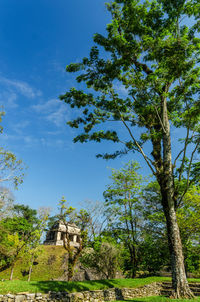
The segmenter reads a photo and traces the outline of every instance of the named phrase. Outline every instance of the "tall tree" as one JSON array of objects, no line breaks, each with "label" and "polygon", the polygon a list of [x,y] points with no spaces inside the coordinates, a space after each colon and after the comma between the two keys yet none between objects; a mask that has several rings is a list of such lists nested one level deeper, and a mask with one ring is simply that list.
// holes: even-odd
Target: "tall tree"
[{"label": "tall tree", "polygon": [[[126,147],[111,154],[106,153],[100,156],[107,159],[131,152],[140,152],[159,184],[162,197],[161,202],[166,220],[169,247],[171,258],[173,290],[174,289],[173,297],[193,297],[186,278],[179,227],[177,223],[176,212],[177,207],[181,202],[190,185],[199,179],[200,164],[194,161],[195,153],[200,151],[199,101],[200,83],[200,69],[199,65],[200,49],[199,33],[200,29],[200,12],[198,0],[152,0],[148,1],[132,0],[114,0],[106,6],[112,16],[112,21],[107,26],[107,35],[95,34],[93,41],[104,49],[100,52],[97,46],[92,47],[89,58],[83,58],[82,63],[73,63],[67,66],[67,72],[79,72],[76,81],[85,83],[87,88],[92,90],[94,93],[74,88],[59,97],[73,108],[77,107],[81,112],[77,119],[67,122],[71,127],[80,128],[84,131],[73,140],[77,142],[82,142],[107,140],[122,144]],[[179,128],[178,135],[173,136],[173,147],[171,143],[172,136],[170,126]],[[127,132],[127,135],[120,130],[119,121]],[[178,196],[180,185],[184,187],[182,194]],[[105,124],[105,130],[99,127],[99,124]],[[175,140],[181,137],[182,145]],[[121,90],[126,92],[123,97]],[[150,144],[152,148],[149,152]]]}]

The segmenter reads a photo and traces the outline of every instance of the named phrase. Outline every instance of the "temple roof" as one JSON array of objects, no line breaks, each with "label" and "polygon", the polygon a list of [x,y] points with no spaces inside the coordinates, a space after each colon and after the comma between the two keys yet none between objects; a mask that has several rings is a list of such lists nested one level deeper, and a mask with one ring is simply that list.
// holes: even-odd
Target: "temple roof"
[{"label": "temple roof", "polygon": [[80,228],[77,227],[76,224],[72,223],[65,223],[61,220],[60,220],[55,223],[54,224],[50,230],[51,231],[57,231],[66,232],[66,228],[67,230],[67,232],[71,234],[80,234]]}]

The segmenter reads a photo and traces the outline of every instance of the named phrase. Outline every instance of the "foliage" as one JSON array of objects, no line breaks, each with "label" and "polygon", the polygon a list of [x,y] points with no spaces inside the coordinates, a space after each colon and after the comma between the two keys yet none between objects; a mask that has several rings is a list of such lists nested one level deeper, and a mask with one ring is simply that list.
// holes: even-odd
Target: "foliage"
[{"label": "foliage", "polygon": [[24,172],[23,174],[24,166],[21,160],[18,160],[14,154],[12,152],[4,150],[3,148],[0,148],[0,167],[1,173],[0,178],[0,182],[10,182],[14,184],[15,188],[17,188],[19,184],[21,184],[23,181]]},{"label": "foliage", "polygon": [[[39,245],[39,251],[38,256],[36,253],[37,259],[35,256],[35,249],[33,252],[34,258],[33,263],[31,258],[32,250],[29,250],[29,254],[25,253],[25,255],[16,261],[13,276],[13,280],[22,280],[23,282],[28,281],[29,271],[32,264],[31,276],[31,280],[36,281],[48,281],[57,279],[63,276],[65,268],[63,264],[66,257],[66,251],[60,246],[55,246]],[[6,281],[9,277],[11,272],[11,267],[9,267],[4,270],[0,272],[0,280],[5,279]],[[51,261],[48,259],[54,259],[55,261]]]},{"label": "foliage", "polygon": [[143,207],[143,216],[144,222],[142,231],[142,235],[143,239],[141,243],[139,252],[141,259],[141,263],[143,270],[147,270],[151,273],[155,273],[163,269],[163,266],[170,267],[169,255],[167,239],[166,223],[164,214],[162,209],[161,202],[161,195],[159,185],[156,181],[154,182],[149,182],[143,189],[141,196]]},{"label": "foliage", "polygon": [[[199,88],[199,76],[200,70],[198,65],[200,41],[198,37],[199,23],[194,21],[186,24],[182,21],[182,17],[194,18],[198,19],[198,4],[184,1],[178,3],[178,10],[175,2],[171,1],[168,8],[165,1],[146,1],[142,2],[130,0],[117,0],[106,5],[112,16],[112,22],[107,25],[107,37],[95,33],[94,40],[97,46],[92,47],[89,58],[83,58],[82,62],[69,64],[66,68],[67,72],[79,72],[77,82],[85,83],[89,91],[95,91],[89,93],[73,88],[59,98],[74,108],[78,108],[80,112],[76,120],[67,122],[71,127],[80,128],[83,132],[74,138],[74,142],[80,142],[109,140],[124,145],[124,149],[119,150],[112,154],[101,155],[106,159],[137,151],[144,156],[144,158],[154,174],[158,173],[163,164],[163,160],[160,156],[159,144],[163,138],[162,104],[161,100],[162,96],[167,97],[169,118],[175,127],[187,128],[187,136],[181,140],[185,147],[179,150],[174,165],[174,175],[179,175],[181,180],[184,176],[184,170],[189,178],[189,184],[198,180],[194,175],[194,171],[199,170],[192,163],[195,153],[199,147],[199,102],[198,98]],[[142,147],[147,141],[151,141],[153,145],[153,153],[148,157],[144,152]],[[119,132],[115,122],[121,122],[127,132]],[[187,157],[188,146],[194,144],[192,158]],[[136,126],[141,127],[142,132],[139,139],[136,132],[131,130]],[[107,52],[105,58],[101,58],[101,52],[99,46]],[[181,155],[183,156],[176,172],[175,168]],[[105,125],[105,130],[99,130],[99,124]],[[120,92],[120,88],[126,90],[123,96]],[[189,174],[193,169],[193,174]]]},{"label": "foliage", "polygon": [[170,267],[169,257],[169,253],[167,244],[167,240],[166,236],[162,238],[158,236],[153,236],[152,232],[148,234],[147,230],[145,230],[146,235],[145,233],[143,240],[140,244],[138,253],[140,258],[140,268],[142,271],[146,271],[151,275],[157,274],[165,267]]},{"label": "foliage", "polygon": [[32,209],[28,206],[22,205],[14,205],[11,211],[12,215],[6,217],[1,221],[0,225],[3,231],[0,236],[1,236],[0,245],[0,266],[2,270],[10,266],[11,266],[11,273],[10,278],[12,279],[14,268],[16,262],[24,256],[29,264],[28,256],[32,258],[32,262],[34,259],[34,254],[38,254],[38,248],[46,219],[46,217],[40,218],[37,217],[37,211]]},{"label": "foliage", "polygon": [[92,247],[86,248],[83,251],[82,255],[80,259],[82,265],[86,267],[91,268],[97,273],[101,275],[103,279],[111,279],[116,277],[116,274],[120,267],[121,257],[121,252],[119,244],[114,243],[112,239],[112,242],[105,240],[109,238],[102,237],[98,236],[100,237],[96,237],[92,245]]},{"label": "foliage", "polygon": [[[186,271],[192,273],[198,274],[200,261],[199,254],[199,244],[200,226],[199,221],[200,200],[199,198],[200,194],[199,187],[195,186],[192,186],[185,195],[183,199],[183,203],[178,206],[177,213],[177,217],[180,230],[183,247],[184,256],[185,260]],[[154,262],[156,263],[161,261],[168,266],[166,246],[167,245],[166,238],[167,236],[165,226],[165,219],[160,202],[161,198],[160,188],[157,182],[151,182],[144,188],[142,196],[145,205],[144,209],[145,225],[144,229],[146,236],[151,240],[148,242],[143,242],[148,255],[148,249],[154,246],[155,247],[150,254],[153,255],[154,253]],[[147,267],[151,262],[151,257],[147,256]],[[160,247],[160,252],[156,255],[156,251],[158,246]],[[163,251],[162,255],[158,256],[162,250]]]},{"label": "foliage", "polygon": [[186,269],[187,271],[199,274],[200,272],[200,247],[199,243],[200,229],[200,188],[197,186],[192,186],[185,195],[184,200],[184,204],[178,209],[177,214],[178,221],[180,229],[183,246],[185,261]]}]

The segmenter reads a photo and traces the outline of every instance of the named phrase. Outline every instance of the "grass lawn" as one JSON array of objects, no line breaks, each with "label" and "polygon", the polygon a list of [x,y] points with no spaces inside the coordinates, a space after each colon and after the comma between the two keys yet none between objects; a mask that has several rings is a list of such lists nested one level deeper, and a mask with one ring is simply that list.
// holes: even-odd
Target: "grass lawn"
[{"label": "grass lawn", "polygon": [[[154,282],[170,281],[170,278],[166,277],[147,277],[149,278],[127,279],[100,280],[92,281],[75,282],[53,281],[34,281],[30,282],[18,280],[8,281],[0,281],[0,294],[25,292],[34,293],[40,292],[43,293],[48,293],[49,291],[53,291],[57,292],[60,291],[73,292],[77,292],[89,290],[97,290],[111,288],[115,287],[116,288],[121,288],[125,287],[130,288],[136,288]],[[132,300],[133,301],[169,301],[165,298],[159,297],[155,298],[147,298]],[[189,281],[196,282],[200,282],[200,279],[189,279]]]},{"label": "grass lawn", "polygon": [[49,291],[54,291],[59,292],[57,291],[77,292],[89,290],[97,290],[111,288],[121,288],[125,287],[130,288],[135,288],[140,287],[146,284],[149,284],[153,282],[166,281],[170,281],[170,278],[166,277],[147,277],[149,278],[128,279],[124,279],[102,280],[88,281],[76,282],[70,281],[72,282],[58,281],[32,281],[30,282],[18,280],[8,281],[0,281],[0,294],[11,293],[28,292],[32,293],[37,292],[47,293]]}]

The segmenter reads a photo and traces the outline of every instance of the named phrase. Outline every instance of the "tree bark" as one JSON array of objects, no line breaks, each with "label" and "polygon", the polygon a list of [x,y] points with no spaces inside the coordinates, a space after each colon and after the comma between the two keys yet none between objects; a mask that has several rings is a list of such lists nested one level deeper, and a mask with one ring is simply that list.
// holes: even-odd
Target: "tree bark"
[{"label": "tree bark", "polygon": [[14,268],[14,264],[12,264],[11,269],[10,277],[9,279],[11,282],[13,278]]},{"label": "tree bark", "polygon": [[32,270],[33,263],[34,257],[32,254],[31,263],[29,268],[28,281],[29,282],[30,282]]},{"label": "tree bark", "polygon": [[135,247],[132,245],[133,246],[129,246],[130,258],[132,266],[131,273],[131,278],[135,278],[136,277],[137,265],[138,267],[137,262]]},{"label": "tree bark", "polygon": [[30,282],[32,270],[32,263],[29,268],[28,281],[29,282]]},{"label": "tree bark", "polygon": [[171,208],[170,210],[169,208],[169,213],[166,213],[167,225],[167,229],[169,240],[168,238],[169,243],[169,247],[171,252],[172,276],[172,283],[174,291],[173,296],[179,298],[189,298],[193,297],[192,291],[191,293],[187,280],[184,264],[184,259],[182,251],[182,247],[179,229],[178,224],[176,218],[176,214],[173,208]]},{"label": "tree bark", "polygon": [[181,240],[179,228],[177,221],[175,208],[174,195],[174,187],[173,178],[172,163],[171,146],[170,127],[167,110],[167,104],[166,99],[164,96],[162,100],[163,112],[163,123],[164,127],[163,138],[163,170],[157,178],[160,185],[162,198],[162,203],[163,209],[166,219],[167,228],[168,242],[171,257],[172,277],[172,285],[173,289],[172,298],[190,298],[194,297],[194,296],[189,287],[186,276],[184,264],[184,260]]}]

